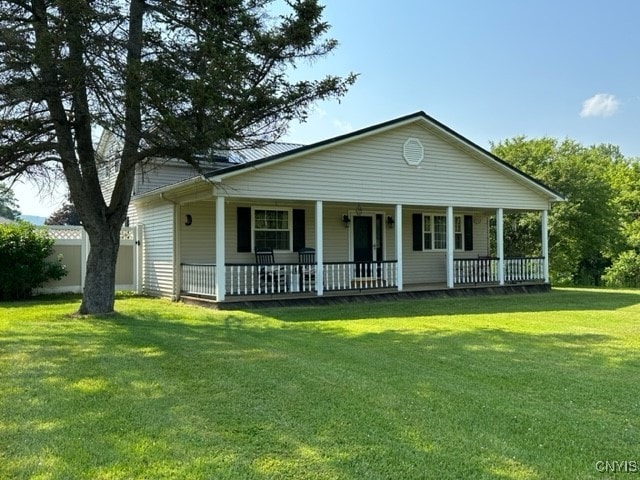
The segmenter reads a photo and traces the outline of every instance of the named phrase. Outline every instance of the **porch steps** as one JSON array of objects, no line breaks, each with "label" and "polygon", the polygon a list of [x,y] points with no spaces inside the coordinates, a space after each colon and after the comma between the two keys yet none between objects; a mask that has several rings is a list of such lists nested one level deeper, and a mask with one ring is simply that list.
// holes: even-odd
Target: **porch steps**
[{"label": "porch steps", "polygon": [[469,286],[452,288],[410,289],[398,292],[393,289],[382,289],[356,292],[352,291],[332,292],[326,292],[323,296],[319,297],[312,293],[308,294],[281,295],[228,298],[222,303],[217,303],[215,299],[192,295],[182,295],[180,299],[183,303],[196,305],[221,310],[241,310],[259,308],[286,307],[291,306],[311,306],[334,305],[354,303],[367,303],[375,301],[398,301],[414,299],[498,295],[548,292],[552,287],[548,284],[516,284],[514,285]]}]

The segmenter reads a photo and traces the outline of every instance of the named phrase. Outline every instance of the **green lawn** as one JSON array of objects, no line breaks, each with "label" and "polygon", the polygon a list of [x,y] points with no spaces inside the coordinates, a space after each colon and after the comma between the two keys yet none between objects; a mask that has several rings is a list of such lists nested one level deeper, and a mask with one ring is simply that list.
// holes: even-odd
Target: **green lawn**
[{"label": "green lawn", "polygon": [[78,318],[67,315],[78,307],[78,297],[38,298],[29,302],[0,305],[0,478],[70,479],[155,478],[302,478],[341,479],[486,478],[517,479],[619,478],[620,474],[601,472],[604,462],[631,470],[640,466],[640,291],[617,291],[557,289],[548,294],[455,298],[318,307],[219,312],[152,299],[121,297],[117,302],[118,315],[102,318]]}]

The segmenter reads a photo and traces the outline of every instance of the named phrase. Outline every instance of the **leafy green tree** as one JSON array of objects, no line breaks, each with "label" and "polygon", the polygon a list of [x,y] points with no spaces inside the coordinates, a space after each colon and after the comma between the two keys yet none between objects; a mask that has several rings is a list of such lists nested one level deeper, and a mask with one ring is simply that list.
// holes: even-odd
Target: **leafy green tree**
[{"label": "leafy green tree", "polygon": [[[611,182],[611,176],[616,165],[625,161],[617,146],[603,145],[585,147],[570,139],[561,141],[551,138],[528,139],[522,136],[492,144],[492,152],[566,196],[567,202],[554,205],[549,218],[550,273],[554,282],[563,283],[599,284],[602,273],[620,249],[622,242],[619,227],[620,209],[616,201],[616,192]],[[540,215],[526,214],[507,218],[505,222],[505,236],[512,247],[524,254],[534,255],[539,253],[540,233]]]},{"label": "leafy green tree", "polygon": [[77,210],[74,205],[71,201],[67,201],[57,210],[50,215],[45,221],[45,225],[73,225],[77,226],[82,224]]},{"label": "leafy green tree", "polygon": [[22,220],[15,224],[0,224],[0,300],[11,300],[27,298],[32,292],[34,288],[40,287],[49,280],[57,280],[68,274],[60,256],[53,262],[49,258],[54,252],[54,240],[46,236],[46,232],[42,230],[36,230],[34,226]]},{"label": "leafy green tree", "polygon": [[13,192],[10,188],[3,183],[0,182],[0,216],[11,220],[15,220],[19,217],[20,213],[18,206],[17,201]]},{"label": "leafy green tree", "polygon": [[640,251],[640,159],[625,159],[627,160],[616,163],[611,171],[610,180],[613,187],[617,193],[614,201],[618,209],[620,234],[624,244],[621,250],[630,248]]},{"label": "leafy green tree", "polygon": [[[323,7],[315,0],[287,0],[282,6],[287,12],[276,16],[269,14],[270,0],[0,0],[0,143],[0,179],[18,175],[45,175],[62,170],[73,202],[90,239],[84,294],[79,313],[112,313],[115,296],[115,270],[120,231],[126,217],[132,191],[135,166],[157,156],[179,158],[200,169],[199,153],[235,140],[248,146],[273,141],[283,134],[292,119],[304,120],[315,101],[342,97],[357,75],[327,76],[318,80],[289,81],[286,73],[301,62],[314,62],[336,49],[337,41],[326,37],[329,27],[322,19]],[[98,157],[92,143],[92,130],[99,125],[112,131],[123,143],[117,176],[111,198],[103,198],[97,172],[104,159]]]},{"label": "leafy green tree", "polygon": [[640,252],[633,250],[628,250],[620,254],[614,261],[612,265],[605,270],[604,278],[606,286],[617,287],[640,287]]},{"label": "leafy green tree", "polygon": [[615,165],[611,172],[610,180],[617,193],[615,200],[619,215],[619,229],[621,240],[620,253],[613,258],[611,266],[605,270],[604,280],[608,286],[619,287],[640,287],[640,161],[636,159],[628,159]]}]

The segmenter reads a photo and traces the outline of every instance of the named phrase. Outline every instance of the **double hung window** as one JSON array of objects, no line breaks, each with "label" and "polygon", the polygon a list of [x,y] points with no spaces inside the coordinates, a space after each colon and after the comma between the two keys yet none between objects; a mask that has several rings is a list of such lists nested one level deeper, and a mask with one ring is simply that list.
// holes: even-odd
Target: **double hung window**
[{"label": "double hung window", "polygon": [[291,251],[292,223],[292,219],[291,210],[287,209],[267,208],[254,208],[254,246],[256,249],[265,248],[270,248],[274,250],[278,250]]},{"label": "double hung window", "polygon": [[[423,246],[424,250],[446,250],[447,246],[447,224],[445,215],[441,215],[423,214]],[[454,248],[461,251],[464,247],[463,242],[464,237],[462,216],[454,216]]]}]

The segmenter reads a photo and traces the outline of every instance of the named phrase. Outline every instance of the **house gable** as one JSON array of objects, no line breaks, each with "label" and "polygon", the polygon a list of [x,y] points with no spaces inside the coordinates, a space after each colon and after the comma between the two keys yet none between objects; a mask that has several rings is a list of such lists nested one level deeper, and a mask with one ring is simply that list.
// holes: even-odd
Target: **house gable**
[{"label": "house gable", "polygon": [[411,119],[385,124],[379,128],[367,129],[351,136],[342,137],[291,152],[287,155],[232,169],[217,176],[221,183],[220,194],[232,197],[280,198],[294,200],[312,199],[350,202],[445,206],[449,205],[484,208],[547,209],[550,202],[561,198],[555,193],[471,143],[463,141],[445,127],[425,120],[421,114]]}]

